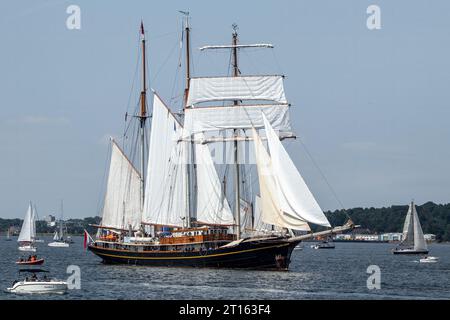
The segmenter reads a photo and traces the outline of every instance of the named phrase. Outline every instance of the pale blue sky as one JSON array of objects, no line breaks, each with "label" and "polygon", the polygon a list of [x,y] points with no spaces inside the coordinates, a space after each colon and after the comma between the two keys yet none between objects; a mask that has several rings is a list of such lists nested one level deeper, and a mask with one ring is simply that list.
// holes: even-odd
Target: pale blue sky
[{"label": "pale blue sky", "polygon": [[[450,125],[450,1],[315,0],[291,1],[91,1],[30,1],[1,1],[0,6],[0,201],[0,217],[23,217],[29,200],[36,202],[40,216],[59,211],[60,199],[64,199],[65,217],[84,217],[98,214],[108,148],[104,137],[121,135],[136,65],[139,22],[143,19],[147,28],[151,86],[157,89],[163,98],[170,102],[177,64],[180,17],[177,10],[191,11],[193,46],[228,43],[231,36],[231,23],[238,23],[241,42],[269,42],[277,46],[273,52],[254,51],[242,55],[241,66],[243,73],[281,72],[286,75],[286,93],[291,102],[294,127],[343,203],[345,207],[405,204],[413,198],[419,203],[430,201],[448,204],[450,197]],[[288,144],[289,151],[323,209],[338,209],[339,204],[298,141]],[[227,71],[228,54],[201,54],[194,49],[194,75],[211,74]],[[366,9],[371,3],[381,6],[382,30],[371,31],[366,28]],[[71,31],[66,28],[66,7],[74,3],[81,7],[81,31]]]}]

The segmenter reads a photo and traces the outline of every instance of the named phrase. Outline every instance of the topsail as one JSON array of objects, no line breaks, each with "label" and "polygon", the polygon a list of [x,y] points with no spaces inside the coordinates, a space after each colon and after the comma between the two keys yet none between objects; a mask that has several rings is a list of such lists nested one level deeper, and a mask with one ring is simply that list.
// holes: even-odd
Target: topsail
[{"label": "topsail", "polygon": [[187,106],[192,106],[201,103],[219,101],[236,101],[240,100],[267,101],[283,104],[287,104],[284,89],[282,76],[271,75],[269,76],[250,76],[228,77],[214,77],[192,78],[190,81],[190,88],[187,102]]}]

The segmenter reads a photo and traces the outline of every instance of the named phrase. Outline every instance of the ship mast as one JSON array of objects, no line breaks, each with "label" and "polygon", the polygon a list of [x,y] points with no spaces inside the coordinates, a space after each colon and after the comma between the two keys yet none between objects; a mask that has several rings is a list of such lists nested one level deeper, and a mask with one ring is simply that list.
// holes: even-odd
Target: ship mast
[{"label": "ship mast", "polygon": [[[195,192],[190,192],[194,179],[195,166],[194,161],[193,146],[193,142],[190,142],[188,155],[189,153],[190,160],[187,165],[187,196],[187,210],[185,218],[185,226],[190,229],[191,225],[191,216],[193,216],[193,210],[194,212],[193,203],[191,196]],[[186,83],[184,93],[184,100],[183,109],[185,110],[187,107],[187,101],[189,93],[190,85],[190,37],[189,16],[189,12],[178,11],[185,16],[184,26],[185,52],[186,64],[185,68],[186,74]],[[189,163],[194,164],[194,168],[189,164]]]},{"label": "ship mast", "polygon": [[[239,134],[238,129],[234,129],[234,135],[236,139],[234,141],[234,153],[235,175],[235,213],[236,233],[237,239],[240,239],[241,235],[240,210],[240,170],[239,159],[238,136]],[[238,38],[237,29],[237,25],[233,23],[232,44],[232,57],[233,77],[238,77],[239,75],[238,59],[237,50]],[[238,106],[238,102],[239,101],[235,100],[233,105]]]},{"label": "ship mast", "polygon": [[[201,51],[208,50],[220,50],[224,49],[226,50],[231,49],[232,59],[232,67],[233,71],[232,76],[237,78],[240,74],[238,63],[238,49],[255,48],[273,48],[272,44],[263,43],[253,44],[243,44],[239,45],[238,40],[237,25],[233,23],[232,45],[210,45],[204,46],[200,48]],[[238,240],[241,238],[240,204],[240,175],[239,152],[238,144],[239,138],[239,129],[234,129],[233,132],[234,137],[232,139],[234,142],[234,159],[235,175],[234,179],[235,185],[235,206],[234,210],[235,220],[235,232]],[[235,100],[233,103],[234,106],[239,106],[239,101]]]},{"label": "ship mast", "polygon": [[140,121],[140,138],[141,146],[140,151],[141,159],[140,163],[141,179],[141,210],[143,209],[144,201],[145,175],[145,124],[147,117],[147,108],[146,93],[147,89],[146,82],[146,56],[145,35],[143,23],[141,20],[140,32],[141,32],[142,58],[142,88],[140,100],[141,104],[139,117]]},{"label": "ship mast", "polygon": [[184,110],[187,106],[186,105],[189,92],[190,84],[190,37],[189,16],[189,12],[180,11],[185,17],[185,29],[184,27],[185,40],[186,46],[185,46],[186,68],[186,83],[184,95]]}]

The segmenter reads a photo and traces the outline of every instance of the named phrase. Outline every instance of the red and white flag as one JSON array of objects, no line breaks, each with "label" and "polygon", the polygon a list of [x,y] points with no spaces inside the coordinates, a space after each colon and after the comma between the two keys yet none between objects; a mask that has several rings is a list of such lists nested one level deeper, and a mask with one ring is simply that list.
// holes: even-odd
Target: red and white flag
[{"label": "red and white flag", "polygon": [[87,247],[93,240],[92,238],[86,230],[84,230],[84,249],[88,248]]}]

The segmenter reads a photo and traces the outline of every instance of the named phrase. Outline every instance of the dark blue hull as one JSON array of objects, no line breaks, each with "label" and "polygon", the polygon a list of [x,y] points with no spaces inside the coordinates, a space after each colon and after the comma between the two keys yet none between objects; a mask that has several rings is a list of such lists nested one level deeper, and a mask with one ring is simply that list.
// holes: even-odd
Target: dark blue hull
[{"label": "dark blue hull", "polygon": [[156,250],[144,251],[144,247],[131,246],[118,249],[100,244],[92,244],[87,248],[102,259],[104,263],[111,264],[143,265],[147,266],[168,267],[220,268],[245,269],[288,270],[289,265],[292,252],[298,242],[289,242],[285,239],[267,239],[242,242],[233,247],[219,248],[206,251],[191,251],[189,252]]}]

